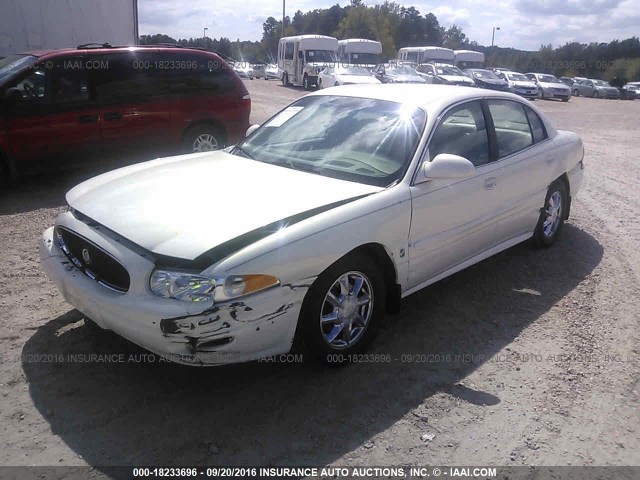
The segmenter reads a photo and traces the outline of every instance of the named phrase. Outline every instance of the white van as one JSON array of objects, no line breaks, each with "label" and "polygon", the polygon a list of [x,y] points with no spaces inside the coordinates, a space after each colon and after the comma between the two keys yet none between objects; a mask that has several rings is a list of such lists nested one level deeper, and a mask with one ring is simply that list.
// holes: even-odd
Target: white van
[{"label": "white van", "polygon": [[335,66],[337,59],[338,42],[336,38],[322,35],[300,35],[280,38],[278,50],[278,69],[283,85],[301,85],[308,90],[313,86],[317,86],[319,72],[328,66]]},{"label": "white van", "polygon": [[485,57],[484,53],[475,51],[467,50],[454,50],[455,58],[455,66],[461,69],[476,68],[481,69],[485,69]]},{"label": "white van", "polygon": [[398,53],[398,60],[405,62],[410,62],[418,65],[429,62],[433,62],[444,63],[453,65],[455,58],[454,50],[448,48],[433,46],[421,46],[419,47],[405,47],[400,49]]},{"label": "white van", "polygon": [[381,63],[380,58],[383,48],[381,43],[377,41],[365,39],[346,39],[338,41],[338,59],[341,64],[345,66],[350,65],[358,65],[371,68]]}]

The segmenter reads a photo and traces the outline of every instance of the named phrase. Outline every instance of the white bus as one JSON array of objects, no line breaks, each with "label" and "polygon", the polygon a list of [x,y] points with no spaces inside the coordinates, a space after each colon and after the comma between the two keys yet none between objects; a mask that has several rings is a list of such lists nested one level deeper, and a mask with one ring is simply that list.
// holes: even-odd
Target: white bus
[{"label": "white bus", "polygon": [[458,68],[462,69],[473,68],[485,68],[485,57],[484,53],[475,51],[467,50],[454,50],[455,58],[455,64]]},{"label": "white bus", "polygon": [[318,73],[328,66],[335,66],[337,59],[338,42],[336,38],[322,35],[300,35],[280,38],[278,50],[278,71],[283,84],[287,86],[291,84],[296,85],[301,85],[308,90],[313,86],[317,87]]},{"label": "white bus", "polygon": [[338,59],[341,64],[346,65],[359,65],[367,67],[373,67],[380,63],[380,58],[383,48],[381,43],[377,41],[365,39],[345,39],[338,41]]},{"label": "white bus", "polygon": [[418,47],[405,47],[400,49],[398,53],[398,59],[405,62],[410,62],[418,65],[429,62],[436,62],[440,63],[453,64],[455,59],[454,51],[448,48],[433,46],[422,46]]}]

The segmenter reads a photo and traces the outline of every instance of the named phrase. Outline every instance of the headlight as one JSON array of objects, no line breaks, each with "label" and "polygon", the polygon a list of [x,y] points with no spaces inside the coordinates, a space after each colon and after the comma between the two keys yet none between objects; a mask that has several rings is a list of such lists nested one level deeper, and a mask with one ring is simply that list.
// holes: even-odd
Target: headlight
[{"label": "headlight", "polygon": [[258,274],[246,275],[233,275],[226,277],[212,277],[176,271],[156,270],[150,277],[150,288],[155,295],[185,301],[197,302],[212,300],[217,302],[229,300],[261,291],[279,284],[279,280],[275,276]]}]

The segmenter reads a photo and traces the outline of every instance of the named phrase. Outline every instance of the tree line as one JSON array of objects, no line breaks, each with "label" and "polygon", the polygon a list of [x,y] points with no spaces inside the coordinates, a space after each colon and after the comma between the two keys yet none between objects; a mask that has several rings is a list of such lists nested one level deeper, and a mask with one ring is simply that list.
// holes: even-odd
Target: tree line
[{"label": "tree line", "polygon": [[[468,38],[458,25],[443,27],[433,13],[423,14],[413,6],[405,7],[393,1],[387,1],[379,5],[367,6],[360,0],[353,0],[345,8],[337,4],[329,8],[311,10],[307,12],[297,11],[292,18],[284,17],[284,35],[320,34],[343,38],[366,38],[380,41],[383,46],[383,59],[396,58],[398,48],[429,45],[458,49],[470,49],[484,52],[488,65],[510,68],[516,71],[549,73],[559,76],[582,76],[592,78],[603,78],[618,83],[640,79],[640,40],[636,37],[604,43],[588,43],[571,42],[554,49],[551,44],[543,45],[536,51],[527,51],[510,48],[483,46]],[[140,44],[172,43],[190,47],[198,47],[217,52],[226,57],[253,62],[269,62],[275,60],[278,42],[283,33],[283,22],[270,16],[263,24],[261,41],[232,41],[228,38],[203,38],[177,39],[161,34],[140,36]]]}]

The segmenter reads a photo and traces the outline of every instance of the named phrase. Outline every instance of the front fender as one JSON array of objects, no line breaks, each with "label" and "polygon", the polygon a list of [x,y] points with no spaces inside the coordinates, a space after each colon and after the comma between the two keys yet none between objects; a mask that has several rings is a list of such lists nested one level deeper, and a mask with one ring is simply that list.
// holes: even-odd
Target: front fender
[{"label": "front fender", "polygon": [[398,282],[404,290],[407,281],[408,271],[407,241],[411,218],[411,204],[409,190],[406,186],[401,184],[330,210],[286,228],[247,247],[206,270],[205,274],[219,275],[261,273],[267,273],[277,276],[283,285],[311,284],[319,274],[343,256],[362,245],[374,243],[382,245],[395,267]]}]

